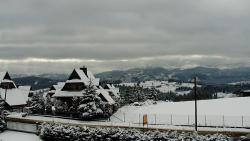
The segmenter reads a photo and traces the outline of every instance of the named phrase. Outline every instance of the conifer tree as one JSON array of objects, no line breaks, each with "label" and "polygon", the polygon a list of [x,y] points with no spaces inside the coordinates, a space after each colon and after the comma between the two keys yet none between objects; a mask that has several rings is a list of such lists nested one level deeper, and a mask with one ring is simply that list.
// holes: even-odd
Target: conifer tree
[{"label": "conifer tree", "polygon": [[103,116],[104,112],[105,111],[103,111],[105,107],[104,108],[103,103],[101,99],[96,92],[96,88],[95,87],[92,83],[92,81],[90,81],[90,83],[85,90],[85,92],[81,98],[78,108],[78,112],[80,113],[80,117],[84,119],[98,118],[100,115],[100,117]]}]

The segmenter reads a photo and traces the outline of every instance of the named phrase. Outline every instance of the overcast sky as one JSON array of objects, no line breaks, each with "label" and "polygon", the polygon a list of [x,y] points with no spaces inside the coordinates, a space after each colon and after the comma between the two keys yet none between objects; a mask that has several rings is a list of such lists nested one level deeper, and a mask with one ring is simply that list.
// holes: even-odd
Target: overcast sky
[{"label": "overcast sky", "polygon": [[95,72],[99,72],[117,69],[125,69],[137,67],[149,67],[160,66],[168,68],[178,67],[179,68],[188,68],[202,65],[203,66],[224,68],[242,66],[250,66],[250,0],[39,0],[0,0],[0,71],[8,71],[12,73],[68,73],[75,67],[79,67],[85,65]]}]

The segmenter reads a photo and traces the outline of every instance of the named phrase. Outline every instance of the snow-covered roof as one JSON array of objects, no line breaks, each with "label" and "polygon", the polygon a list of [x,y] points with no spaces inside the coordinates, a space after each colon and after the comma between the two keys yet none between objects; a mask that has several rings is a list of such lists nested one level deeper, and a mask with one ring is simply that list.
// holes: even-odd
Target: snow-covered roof
[{"label": "snow-covered roof", "polygon": [[62,91],[60,90],[64,87],[65,83],[63,82],[59,82],[55,85],[52,86],[56,89],[54,90],[49,90],[45,95],[46,97],[49,93],[51,97],[53,95],[58,91]]},{"label": "snow-covered roof", "polygon": [[[89,85],[89,80],[87,76],[85,74],[81,69],[75,69],[75,70],[79,76],[81,78],[79,79],[83,81],[81,82],[83,82],[87,85]],[[68,79],[67,82],[69,81]]]},{"label": "snow-covered roof", "polygon": [[88,71],[87,70],[87,74],[90,81],[91,80],[94,85],[99,85],[99,81],[100,79],[99,78],[95,78],[95,77],[92,72]]},{"label": "snow-covered roof", "polygon": [[86,92],[84,90],[82,91],[65,91],[57,90],[59,91],[55,91],[55,94],[51,97],[80,97],[84,95],[82,94]]},{"label": "snow-covered roof", "polygon": [[110,104],[114,104],[115,102],[109,94],[105,89],[99,88],[101,89],[97,89],[96,93],[97,91],[97,93],[102,95],[108,102]]},{"label": "snow-covered roof", "polygon": [[63,88],[63,87],[65,84],[65,82],[58,82],[57,85],[53,85],[56,90]]},{"label": "snow-covered roof", "polygon": [[118,98],[120,97],[119,92],[119,88],[115,88],[115,86],[111,84],[107,84],[105,85],[109,88],[104,90],[107,90],[108,92],[112,92],[115,97]]},{"label": "snow-covered roof", "polygon": [[85,85],[89,85],[85,83],[88,83],[86,82],[81,81],[83,80],[76,79],[70,79],[72,80],[67,80],[66,83],[84,83]]},{"label": "snow-covered roof", "polygon": [[59,82],[55,85],[53,85],[54,90],[51,90],[51,87],[49,91],[50,92],[57,90],[60,90],[64,87],[65,83],[66,82]]},{"label": "snow-covered roof", "polygon": [[120,98],[119,88],[114,88],[116,89],[111,90],[114,95],[116,98]]},{"label": "snow-covered roof", "polygon": [[106,84],[106,86],[109,88],[107,89],[112,89],[112,86],[110,84]]},{"label": "snow-covered roof", "polygon": [[93,74],[91,73],[93,72],[87,71],[87,75],[82,71],[84,70],[78,69],[74,69],[80,78],[81,79],[77,79],[67,80],[66,83],[69,82],[69,83],[74,82],[82,82],[86,85],[89,85],[90,84],[90,80],[92,84],[95,85],[99,85],[99,79],[95,78]]},{"label": "snow-covered roof", "polygon": [[[28,90],[17,88],[13,88],[15,89],[8,89],[6,92],[7,92],[6,95],[6,100],[7,104],[9,104],[11,106],[26,105],[28,100],[28,96],[30,91]],[[0,88],[0,94],[2,99],[5,99],[5,93],[5,89]]]},{"label": "snow-covered roof", "polygon": [[55,90],[51,90],[46,93],[55,93],[57,91]]},{"label": "snow-covered roof", "polygon": [[14,83],[14,81],[6,79],[5,79],[0,82],[13,83]]},{"label": "snow-covered roof", "polygon": [[17,88],[24,90],[30,91],[31,90],[31,86],[20,86]]},{"label": "snow-covered roof", "polygon": [[[55,87],[59,87],[56,85],[53,87],[56,88],[57,89],[55,91],[52,91],[56,93],[51,97],[80,97],[84,95],[85,92],[86,94],[85,90],[79,91],[72,91],[62,90],[62,89],[66,83],[84,83],[86,86],[91,84],[94,85],[97,90],[96,91],[97,93],[102,95],[110,104],[114,104],[115,102],[109,94],[108,91],[104,90],[100,85],[99,87],[99,80],[101,79],[95,78],[95,77],[92,72],[91,72],[87,70],[87,71],[86,75],[85,72],[81,69],[74,69],[73,73],[78,73],[76,74],[80,77],[70,77],[65,83],[61,83],[61,85],[60,89],[58,89]],[[111,88],[113,87],[111,86],[110,86]]]},{"label": "snow-covered roof", "polygon": [[[16,83],[15,85],[14,81],[12,81],[8,73],[9,72],[0,72],[0,84],[3,83],[13,83],[14,87],[17,88]],[[6,80],[6,75],[8,75],[8,77]]]},{"label": "snow-covered roof", "polygon": [[[56,90],[54,95],[51,97],[82,97],[84,94],[85,92],[86,94],[85,90],[79,91],[66,91]],[[97,93],[102,95],[108,102],[110,104],[114,104],[115,102],[111,97],[107,91],[101,87],[98,87],[100,88],[96,90]]]}]

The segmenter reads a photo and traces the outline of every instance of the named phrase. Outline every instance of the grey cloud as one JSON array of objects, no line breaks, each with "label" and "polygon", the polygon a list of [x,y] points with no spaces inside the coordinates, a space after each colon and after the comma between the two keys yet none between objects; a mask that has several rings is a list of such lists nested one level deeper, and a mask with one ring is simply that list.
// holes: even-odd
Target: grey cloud
[{"label": "grey cloud", "polygon": [[[221,67],[226,66],[245,65],[249,65],[248,59],[250,51],[249,45],[250,33],[250,2],[247,0],[220,0],[216,1],[206,0],[201,1],[193,0],[189,1],[177,0],[172,1],[168,0],[135,0],[131,1],[115,0],[108,0],[98,1],[88,0],[84,1],[80,0],[71,1],[65,0],[55,0],[51,1],[47,0],[40,1],[26,0],[21,1],[13,0],[0,2],[0,59],[5,60],[2,69],[24,68],[39,68],[39,64],[51,66],[51,63],[43,63],[39,62],[37,67],[35,63],[25,64],[22,66],[15,64],[7,64],[7,60],[11,60],[33,58],[56,59],[89,59],[102,60],[106,62],[89,64],[97,71],[121,68],[127,68],[141,66],[155,66],[176,67],[201,65],[202,64]],[[186,56],[195,54],[206,56],[225,56],[225,58],[203,58],[199,61],[190,59],[185,60],[181,59],[157,59],[161,56],[166,56],[181,55]],[[65,61],[65,66],[69,68],[77,65],[70,65]],[[116,60],[129,60],[131,61],[121,63]],[[147,57],[154,58],[149,60],[142,60]],[[79,65],[82,63],[74,63]],[[56,71],[52,69],[50,71]]]},{"label": "grey cloud", "polygon": [[[130,68],[134,68],[136,63],[136,67],[155,67],[162,66],[166,68],[189,68],[202,65],[207,67],[230,68],[235,68],[244,65],[242,66],[250,65],[250,61],[243,62],[241,58],[236,59],[228,57],[223,56],[199,55],[167,55],[169,56],[147,57],[134,59],[124,60],[105,60],[107,61],[99,60],[92,60],[70,59],[52,59],[32,58],[21,60],[0,60],[1,68],[0,70],[5,70],[7,69],[11,71],[9,72],[20,73],[69,73],[73,68],[85,65],[91,69],[94,73],[105,71],[109,71],[115,69],[123,70]],[[247,60],[250,60],[248,57]]]}]

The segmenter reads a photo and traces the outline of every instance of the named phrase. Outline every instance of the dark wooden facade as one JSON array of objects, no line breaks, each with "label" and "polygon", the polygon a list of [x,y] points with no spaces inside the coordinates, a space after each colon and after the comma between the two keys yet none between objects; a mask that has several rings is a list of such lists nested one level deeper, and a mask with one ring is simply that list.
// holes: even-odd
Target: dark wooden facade
[{"label": "dark wooden facade", "polygon": [[250,97],[250,91],[242,91],[240,94],[241,97]]},{"label": "dark wooden facade", "polygon": [[63,86],[62,91],[81,91],[85,89],[86,89],[86,87],[83,82],[73,82],[75,83],[71,82],[73,83],[65,83],[64,88]]},{"label": "dark wooden facade", "polygon": [[12,89],[17,87],[15,85],[13,81],[12,83],[12,80],[8,72],[7,71],[3,79],[4,80],[9,80],[9,83],[8,81],[0,83],[0,88],[5,89]]}]

